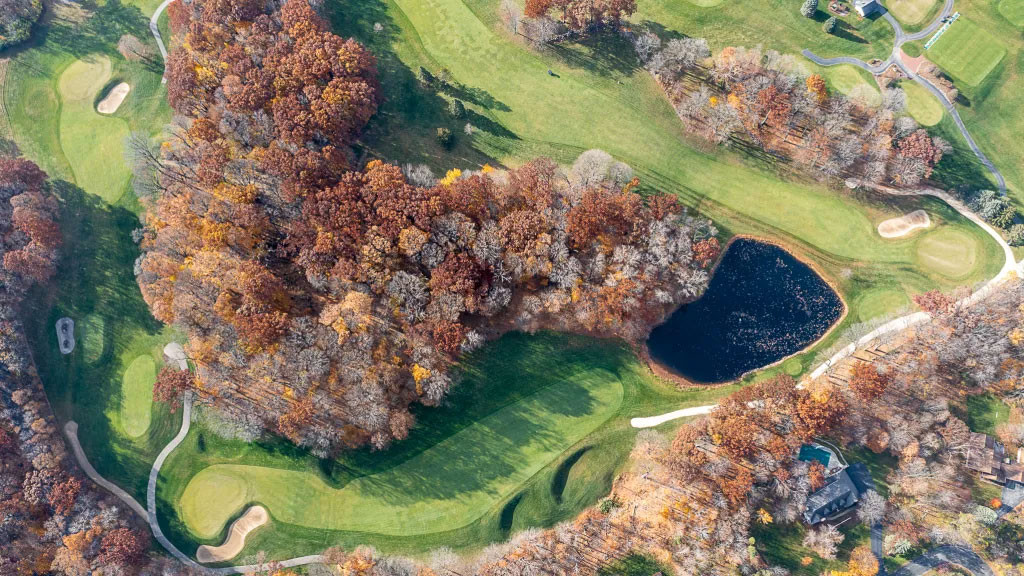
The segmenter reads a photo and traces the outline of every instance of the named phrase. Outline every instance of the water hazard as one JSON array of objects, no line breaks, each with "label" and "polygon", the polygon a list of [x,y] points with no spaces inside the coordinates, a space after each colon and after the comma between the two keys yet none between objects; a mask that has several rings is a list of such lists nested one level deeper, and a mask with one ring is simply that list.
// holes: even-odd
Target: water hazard
[{"label": "water hazard", "polygon": [[819,339],[842,315],[843,305],[839,297],[824,280],[809,267],[779,247],[749,239],[737,239],[729,248],[718,267],[705,294],[698,300],[682,306],[663,323],[653,330],[647,343],[652,359],[694,382],[710,383],[734,380],[748,371],[766,366],[800,350]]}]

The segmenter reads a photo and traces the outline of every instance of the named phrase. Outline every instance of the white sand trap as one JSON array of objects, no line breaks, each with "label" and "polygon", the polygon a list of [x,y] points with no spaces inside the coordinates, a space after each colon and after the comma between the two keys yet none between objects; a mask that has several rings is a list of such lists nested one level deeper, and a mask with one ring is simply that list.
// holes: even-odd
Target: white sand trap
[{"label": "white sand trap", "polygon": [[187,356],[181,344],[176,342],[170,342],[164,347],[163,352],[170,362],[177,366],[179,370],[187,370],[188,368]]},{"label": "white sand trap", "polygon": [[97,111],[102,114],[112,114],[116,112],[130,91],[131,88],[129,84],[122,82],[113,87],[104,98],[97,106]]},{"label": "white sand trap", "polygon": [[62,354],[66,355],[71,353],[75,349],[74,321],[67,317],[62,317],[56,323],[56,331],[60,350]]},{"label": "white sand trap", "polygon": [[928,228],[931,224],[928,214],[923,210],[917,210],[903,216],[886,220],[882,222],[878,225],[878,233],[884,238],[898,238],[909,234],[915,230],[924,228]]},{"label": "white sand trap", "polygon": [[208,563],[224,561],[232,559],[242,550],[247,534],[266,523],[269,517],[265,508],[261,506],[251,506],[244,514],[232,523],[229,529],[228,536],[224,543],[216,547],[204,545],[197,547],[196,558],[201,563]]}]

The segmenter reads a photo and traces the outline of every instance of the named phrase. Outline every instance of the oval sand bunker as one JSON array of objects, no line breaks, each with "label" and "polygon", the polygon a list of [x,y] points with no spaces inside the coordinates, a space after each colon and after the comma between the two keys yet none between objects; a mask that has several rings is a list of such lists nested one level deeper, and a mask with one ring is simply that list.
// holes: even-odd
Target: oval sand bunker
[{"label": "oval sand bunker", "polygon": [[205,545],[199,546],[196,552],[196,558],[201,563],[209,563],[229,560],[237,555],[244,548],[245,539],[249,532],[253,531],[267,522],[269,518],[267,511],[263,506],[252,506],[240,517],[232,523],[229,529],[227,539],[219,546],[213,547]]},{"label": "oval sand bunker", "polygon": [[886,220],[882,222],[878,225],[878,233],[884,238],[898,238],[909,234],[915,230],[919,229],[928,228],[931,224],[928,214],[923,210],[917,210],[903,216]]},{"label": "oval sand bunker", "polygon": [[102,114],[112,114],[116,112],[130,91],[131,88],[129,84],[122,82],[113,87],[104,98],[97,106],[97,111]]}]

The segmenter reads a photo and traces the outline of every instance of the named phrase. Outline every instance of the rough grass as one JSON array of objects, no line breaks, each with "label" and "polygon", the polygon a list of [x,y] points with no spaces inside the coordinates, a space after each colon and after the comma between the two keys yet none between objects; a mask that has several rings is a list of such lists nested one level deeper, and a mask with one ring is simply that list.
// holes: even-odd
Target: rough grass
[{"label": "rough grass", "polygon": [[902,23],[910,25],[914,25],[923,23],[937,2],[937,0],[889,0],[886,4],[886,8]]},{"label": "rough grass", "polygon": [[999,12],[1012,24],[1019,27],[1024,27],[1024,0],[1000,0],[998,4]]},{"label": "rough grass", "polygon": [[1010,413],[1010,407],[994,394],[987,393],[978,395],[967,396],[967,424],[972,431],[993,435],[999,425],[1008,421]]},{"label": "rough grass", "polygon": [[916,82],[907,81],[898,84],[906,92],[907,100],[907,113],[923,126],[934,126],[942,120],[945,110],[942,104],[926,89]]},{"label": "rough grass", "polygon": [[151,417],[153,385],[156,378],[156,363],[151,355],[145,354],[135,358],[125,371],[122,379],[121,424],[124,430],[130,437],[135,438],[143,435],[149,429]]},{"label": "rough grass", "polygon": [[1001,40],[967,18],[961,16],[927,52],[929,58],[954,77],[972,86],[978,86],[1007,54],[1007,48]]},{"label": "rough grass", "polygon": [[318,461],[297,450],[277,443],[249,445],[221,440],[197,427],[168,461],[161,474],[158,497],[174,537],[189,551],[199,542],[219,542],[227,524],[251,502],[266,505],[274,520],[266,535],[258,534],[249,551],[271,544],[269,552],[293,555],[312,549],[306,536],[317,533],[322,544],[359,542],[404,552],[421,552],[439,543],[475,548],[528,526],[549,525],[573,515],[605,495],[637,431],[628,426],[628,418],[667,406],[701,405],[733,391],[735,387],[682,393],[652,377],[629,350],[618,343],[550,333],[533,336],[511,333],[467,359],[460,370],[463,377],[445,408],[417,410],[418,424],[408,439],[379,454],[362,449],[334,461]]}]

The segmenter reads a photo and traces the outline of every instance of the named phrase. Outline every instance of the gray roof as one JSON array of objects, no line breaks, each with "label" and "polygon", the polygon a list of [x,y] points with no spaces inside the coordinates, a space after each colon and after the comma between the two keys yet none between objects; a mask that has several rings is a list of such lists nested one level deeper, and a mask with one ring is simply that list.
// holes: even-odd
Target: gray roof
[{"label": "gray roof", "polygon": [[851,507],[859,501],[859,491],[845,469],[840,472],[826,479],[828,483],[808,497],[804,514],[805,521],[811,525],[816,524],[835,512]]},{"label": "gray roof", "polygon": [[854,462],[847,470],[851,480],[857,489],[859,495],[863,495],[866,491],[875,491],[875,485],[868,469],[862,462]]}]

